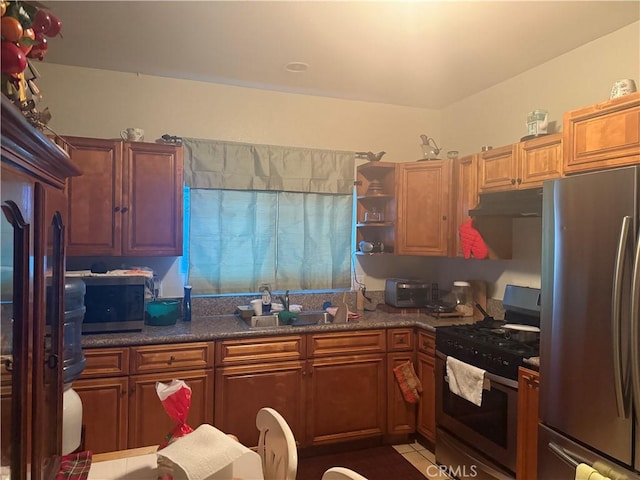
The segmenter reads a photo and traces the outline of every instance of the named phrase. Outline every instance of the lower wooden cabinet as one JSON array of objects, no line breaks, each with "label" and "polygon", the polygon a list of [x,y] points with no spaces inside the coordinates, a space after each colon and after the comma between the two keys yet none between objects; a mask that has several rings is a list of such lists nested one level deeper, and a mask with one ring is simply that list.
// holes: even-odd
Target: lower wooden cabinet
[{"label": "lower wooden cabinet", "polygon": [[382,435],[385,430],[386,389],[385,376],[385,356],[381,354],[361,355],[317,358],[309,361],[308,387],[307,444],[316,445]]},{"label": "lower wooden cabinet", "polygon": [[255,422],[257,412],[264,407],[274,408],[286,419],[297,441],[300,442],[305,436],[306,403],[305,399],[304,378],[306,374],[306,362],[297,360],[293,361],[240,365],[217,368],[215,375],[216,394],[215,407],[215,426],[222,431],[236,435],[240,442],[248,446],[257,446],[259,432]]},{"label": "lower wooden cabinet", "polygon": [[[420,404],[413,404],[409,403],[405,400],[392,369],[408,361],[414,363],[415,355],[413,351],[407,351],[409,352],[389,353],[387,356],[387,429],[386,433],[390,435],[398,435],[415,433],[416,427],[416,415],[417,411],[416,406]],[[420,402],[424,401],[421,396]]]},{"label": "lower wooden cabinet", "polygon": [[94,378],[76,380],[72,386],[81,398],[83,406],[83,424],[85,431],[85,449],[90,450],[94,453],[108,452],[127,448],[129,384],[127,377],[113,377],[111,378]]},{"label": "lower wooden cabinet", "polygon": [[213,398],[214,392],[213,369],[169,373],[165,373],[142,375],[134,375],[129,378],[129,411],[128,434],[128,448],[133,448],[161,444],[170,432],[176,427],[176,423],[166,413],[156,393],[156,382],[169,383],[173,379],[184,380],[191,389],[191,402],[186,423],[193,429],[204,423],[213,424]]},{"label": "lower wooden cabinet", "polygon": [[539,401],[539,374],[535,371],[521,367],[519,370],[518,383],[518,406],[517,429],[517,446],[516,479],[521,480],[533,479],[537,478],[538,421]]},{"label": "lower wooden cabinet", "polygon": [[[265,338],[224,340],[216,345],[216,365],[221,365],[216,370],[215,426],[224,431],[237,435],[242,443],[252,446],[257,444],[258,435],[254,419],[259,409],[265,406],[273,407],[281,413],[291,427],[297,442],[301,447],[383,435],[385,429],[386,387],[385,364],[385,330],[356,331]],[[253,362],[247,352],[252,352]],[[284,357],[291,360],[278,361]]]},{"label": "lower wooden cabinet", "polygon": [[413,328],[396,328],[387,330],[387,418],[386,433],[390,436],[414,434],[416,427],[417,405],[406,401],[393,371],[395,367],[407,362],[415,363],[415,337]]},{"label": "lower wooden cabinet", "polygon": [[[192,389],[192,401],[187,424],[194,428],[203,423],[213,424],[222,431],[236,435],[243,444],[254,447],[258,442],[258,431],[255,425],[256,414],[261,407],[272,407],[281,413],[290,426],[300,447],[387,436],[409,435],[417,431],[430,440],[435,439],[434,336],[420,330],[416,336],[412,327],[221,340],[215,344],[215,370],[213,342],[85,350],[87,366],[81,377],[72,384],[84,403],[85,448],[96,453],[159,444],[175,426],[164,410],[156,394],[156,382],[169,382],[173,379],[183,379]],[[416,370],[423,384],[424,392],[418,405],[406,403],[392,369],[403,362],[416,360],[416,343],[418,347]]]},{"label": "lower wooden cabinet", "polygon": [[[202,423],[213,424],[213,407],[214,385],[213,368],[204,368],[176,370],[175,365],[195,365],[212,367],[213,345],[205,343],[172,345],[85,350],[87,365],[80,379],[74,381],[72,386],[81,398],[83,405],[83,424],[85,428],[85,449],[97,453],[160,444],[175,425],[164,410],[156,392],[156,382],[168,383],[175,379],[183,380],[192,388],[191,404],[186,423],[194,429]],[[139,349],[145,357],[159,359],[154,367],[147,366],[148,373],[133,375],[129,373],[140,370],[140,354]],[[193,352],[207,352],[204,357]],[[162,365],[166,355],[169,365]],[[202,358],[208,359],[203,364]]]},{"label": "lower wooden cabinet", "polygon": [[423,393],[418,411],[418,418],[417,431],[430,441],[435,442],[436,431],[435,412],[435,336],[423,332],[418,332],[417,374],[422,383]]}]

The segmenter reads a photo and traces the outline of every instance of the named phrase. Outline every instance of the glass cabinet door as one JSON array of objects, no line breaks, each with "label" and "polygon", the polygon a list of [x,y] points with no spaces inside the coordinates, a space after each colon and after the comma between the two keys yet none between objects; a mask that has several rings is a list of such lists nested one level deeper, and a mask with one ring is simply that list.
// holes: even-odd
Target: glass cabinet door
[{"label": "glass cabinet door", "polygon": [[27,477],[27,441],[29,393],[28,387],[30,326],[29,291],[29,261],[30,231],[17,204],[10,200],[3,202],[1,207],[3,213],[0,217],[0,343],[0,409],[1,414],[0,441],[0,457],[3,473],[10,471],[12,479],[23,479]]}]

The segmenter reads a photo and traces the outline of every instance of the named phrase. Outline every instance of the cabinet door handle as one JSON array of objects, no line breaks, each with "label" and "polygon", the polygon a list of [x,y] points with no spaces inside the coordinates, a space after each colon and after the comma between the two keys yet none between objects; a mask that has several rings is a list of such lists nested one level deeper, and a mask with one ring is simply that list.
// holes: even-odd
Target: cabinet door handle
[{"label": "cabinet door handle", "polygon": [[443,215],[442,218],[443,221],[446,221],[447,220],[447,216],[445,215]]},{"label": "cabinet door handle", "polygon": [[120,207],[118,206],[117,205],[114,209],[114,213],[115,211],[116,213],[120,211]]},{"label": "cabinet door handle", "polygon": [[8,358],[7,358],[4,363],[6,371],[8,372],[12,372],[13,370],[13,363],[12,359]]},{"label": "cabinet door handle", "polygon": [[516,181],[515,179],[511,179],[511,184],[514,185],[515,185]]},{"label": "cabinet door handle", "polygon": [[177,359],[173,356],[170,356],[170,357],[167,363],[170,365]]},{"label": "cabinet door handle", "polygon": [[50,354],[45,363],[47,367],[51,369],[55,369],[58,365],[58,355],[52,354]]},{"label": "cabinet door handle", "polygon": [[522,179],[520,178],[518,178],[517,181],[518,184],[521,184],[522,183]]},{"label": "cabinet door handle", "polygon": [[128,207],[122,207],[121,211],[122,213],[126,213],[128,211]]}]

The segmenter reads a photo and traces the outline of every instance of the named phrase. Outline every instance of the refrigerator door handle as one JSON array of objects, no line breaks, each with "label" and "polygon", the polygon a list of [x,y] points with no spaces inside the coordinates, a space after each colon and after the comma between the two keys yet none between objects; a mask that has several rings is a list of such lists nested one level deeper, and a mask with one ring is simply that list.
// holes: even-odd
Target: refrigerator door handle
[{"label": "refrigerator door handle", "polygon": [[631,299],[631,323],[630,327],[631,349],[631,371],[633,399],[634,406],[637,413],[636,420],[640,426],[640,328],[640,232],[636,242],[636,249],[633,269]]},{"label": "refrigerator door handle", "polygon": [[584,463],[590,466],[590,463],[585,459],[572,452],[569,451],[553,442],[549,442],[548,445],[549,450],[550,450],[562,460],[573,468],[575,469],[580,463]]},{"label": "refrigerator door handle", "polygon": [[616,254],[613,279],[611,311],[612,333],[612,344],[614,372],[615,398],[616,396],[617,413],[619,418],[627,418],[628,414],[627,407],[627,403],[624,397],[624,384],[622,368],[621,335],[621,312],[623,271],[626,249],[629,239],[629,234],[632,222],[632,217],[626,215],[622,221]]}]

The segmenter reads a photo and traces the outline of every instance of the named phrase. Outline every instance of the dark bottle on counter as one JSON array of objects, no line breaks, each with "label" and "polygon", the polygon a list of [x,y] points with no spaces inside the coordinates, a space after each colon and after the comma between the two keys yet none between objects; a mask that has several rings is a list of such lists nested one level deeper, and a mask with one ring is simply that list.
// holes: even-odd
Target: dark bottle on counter
[{"label": "dark bottle on counter", "polygon": [[183,321],[191,321],[191,312],[192,314],[191,305],[191,292],[192,286],[188,285],[184,287],[183,310]]}]

